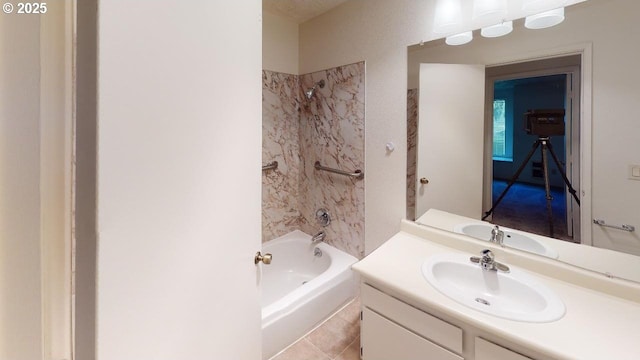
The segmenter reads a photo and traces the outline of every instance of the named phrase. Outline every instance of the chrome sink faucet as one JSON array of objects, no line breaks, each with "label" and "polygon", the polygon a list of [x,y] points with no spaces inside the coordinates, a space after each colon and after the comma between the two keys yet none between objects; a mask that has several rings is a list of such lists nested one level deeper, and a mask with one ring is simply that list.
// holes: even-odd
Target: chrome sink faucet
[{"label": "chrome sink faucet", "polygon": [[493,229],[491,231],[491,236],[489,240],[490,242],[499,244],[500,246],[504,246],[504,231],[500,230],[498,225],[495,225]]},{"label": "chrome sink faucet", "polygon": [[488,271],[499,271],[507,273],[510,272],[509,267],[499,262],[495,261],[495,255],[489,249],[485,249],[481,251],[482,257],[471,257],[470,260],[471,262],[479,264],[483,270]]}]

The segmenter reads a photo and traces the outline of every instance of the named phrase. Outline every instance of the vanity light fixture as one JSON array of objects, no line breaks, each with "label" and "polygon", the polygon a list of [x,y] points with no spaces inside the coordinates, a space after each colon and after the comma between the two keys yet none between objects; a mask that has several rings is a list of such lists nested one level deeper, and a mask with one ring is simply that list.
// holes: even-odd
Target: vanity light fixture
[{"label": "vanity light fixture", "polygon": [[433,31],[436,33],[443,34],[450,33],[462,25],[462,7],[461,0],[437,0],[435,6],[434,26]]},{"label": "vanity light fixture", "polygon": [[452,45],[454,46],[466,44],[473,40],[473,36],[472,31],[468,31],[461,33],[457,34],[446,37],[445,42],[448,45]]},{"label": "vanity light fixture", "polygon": [[564,12],[564,7],[556,9],[525,17],[525,27],[529,29],[542,29],[551,27],[561,23],[565,19]]},{"label": "vanity light fixture", "polygon": [[504,19],[507,17],[508,7],[507,0],[474,0],[473,5],[473,20],[484,20],[490,23],[492,22],[495,23]]},{"label": "vanity light fixture", "polygon": [[522,10],[530,14],[535,14],[552,9],[560,8],[565,6],[568,0],[523,0],[522,5]]},{"label": "vanity light fixture", "polygon": [[513,21],[504,21],[502,23],[487,27],[481,29],[481,36],[489,38],[498,37],[506,35],[513,31]]},{"label": "vanity light fixture", "polygon": [[495,25],[482,28],[481,35],[489,38],[502,36],[510,33],[513,29],[513,25],[512,21],[506,21],[508,10],[507,0],[474,0],[473,5],[473,20],[477,21],[480,20],[484,22],[495,23]]}]

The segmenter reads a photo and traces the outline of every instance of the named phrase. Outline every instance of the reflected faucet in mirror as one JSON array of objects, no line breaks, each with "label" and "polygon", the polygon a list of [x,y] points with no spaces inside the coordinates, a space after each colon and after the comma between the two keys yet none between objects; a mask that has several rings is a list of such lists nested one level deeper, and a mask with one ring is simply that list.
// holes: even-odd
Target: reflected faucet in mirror
[{"label": "reflected faucet in mirror", "polygon": [[500,230],[499,226],[495,225],[491,232],[491,236],[489,240],[489,241],[500,245],[500,246],[504,246],[504,231]]}]

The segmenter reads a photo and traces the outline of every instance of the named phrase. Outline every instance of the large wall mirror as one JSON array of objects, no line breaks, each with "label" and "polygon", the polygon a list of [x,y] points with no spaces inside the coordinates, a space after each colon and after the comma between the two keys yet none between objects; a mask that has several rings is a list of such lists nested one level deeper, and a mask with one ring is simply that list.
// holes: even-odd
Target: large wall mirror
[{"label": "large wall mirror", "polygon": [[[591,0],[565,8],[565,21],[551,28],[536,30],[525,29],[523,20],[515,21],[513,33],[497,38],[484,38],[475,30],[473,42],[460,46],[448,46],[443,39],[408,47],[408,165],[407,218],[418,221],[431,208],[477,220],[482,219],[511,228],[544,236],[559,249],[558,260],[614,276],[640,282],[640,175],[640,122],[634,105],[640,97],[640,47],[635,39],[640,38],[640,28],[635,17],[640,11],[640,3],[622,0]],[[529,127],[524,113],[556,114],[561,110],[564,130],[550,133]],[[601,255],[613,260],[609,261],[595,260]]]}]

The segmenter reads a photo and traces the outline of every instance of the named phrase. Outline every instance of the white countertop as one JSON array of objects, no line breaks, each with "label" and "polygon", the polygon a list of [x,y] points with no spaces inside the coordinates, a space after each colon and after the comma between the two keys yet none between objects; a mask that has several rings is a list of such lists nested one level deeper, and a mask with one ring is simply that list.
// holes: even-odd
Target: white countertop
[{"label": "white countertop", "polygon": [[[527,323],[503,319],[471,309],[442,294],[428,283],[421,273],[421,265],[430,255],[449,252],[477,253],[472,245],[464,245],[461,252],[454,234],[448,234],[438,229],[426,229],[418,236],[405,231],[398,233],[375,251],[353,266],[354,270],[361,274],[364,282],[370,282],[440,312],[513,343],[556,359],[617,359],[640,359],[640,303],[586,287],[577,285],[566,280],[572,278],[564,275],[567,269],[557,270],[563,280],[542,275],[519,266],[530,273],[554,291],[566,304],[566,314],[558,321],[547,323]],[[481,244],[478,248],[484,247],[491,248],[496,255],[496,260],[514,267],[519,255]],[[447,236],[453,236],[452,247],[442,245]],[[602,280],[596,280],[593,285],[599,288]],[[531,263],[531,259],[526,259],[518,265]],[[542,260],[542,266],[555,266],[547,264]],[[404,230],[411,225],[403,223]],[[431,236],[438,241],[429,241]],[[638,292],[632,287],[630,292]]]}]

